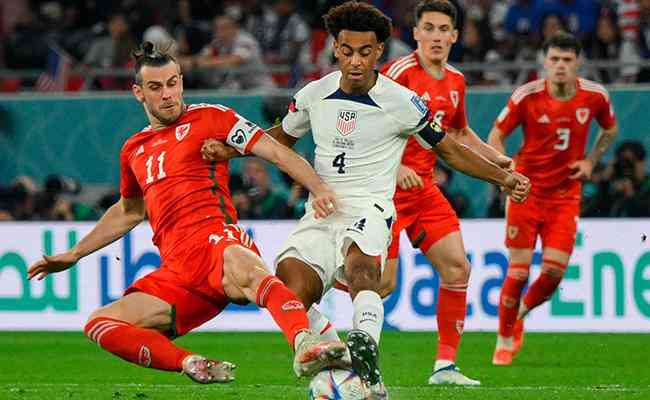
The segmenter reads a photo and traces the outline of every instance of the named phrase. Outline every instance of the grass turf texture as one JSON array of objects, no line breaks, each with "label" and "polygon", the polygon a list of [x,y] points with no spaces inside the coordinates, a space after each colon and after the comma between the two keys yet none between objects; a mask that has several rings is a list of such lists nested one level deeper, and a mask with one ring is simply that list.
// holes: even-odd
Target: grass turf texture
[{"label": "grass turf texture", "polygon": [[[295,378],[291,369],[292,356],[286,343],[280,333],[194,333],[178,340],[178,344],[202,354],[231,361],[238,365],[236,382],[225,385],[199,385],[176,373],[162,372],[131,365],[102,350],[78,333],[28,332],[1,332],[0,337],[0,399],[112,399],[230,399],[306,399],[308,380]],[[430,373],[436,333],[384,332],[382,340],[382,368],[392,399],[526,399],[650,399],[650,370],[647,350],[650,346],[650,335],[634,334],[527,334],[523,350],[511,367],[495,367],[490,364],[495,338],[493,333],[468,333],[464,335],[458,362],[464,373],[483,382],[481,388],[429,387],[425,383]]]}]

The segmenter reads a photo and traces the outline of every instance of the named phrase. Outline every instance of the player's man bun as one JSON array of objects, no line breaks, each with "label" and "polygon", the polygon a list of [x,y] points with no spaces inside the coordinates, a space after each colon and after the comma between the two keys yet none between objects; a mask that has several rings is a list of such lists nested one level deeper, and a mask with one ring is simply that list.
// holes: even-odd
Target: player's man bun
[{"label": "player's man bun", "polygon": [[171,43],[162,48],[158,48],[151,42],[145,41],[132,51],[132,57],[135,62],[134,68],[135,72],[135,81],[138,85],[142,83],[142,79],[140,73],[141,68],[146,65],[149,66],[163,66],[170,62],[176,62],[175,58],[169,52],[173,44]]},{"label": "player's man bun", "polygon": [[377,38],[378,42],[383,43],[390,37],[392,29],[392,24],[390,19],[377,8],[367,3],[354,1],[349,1],[332,8],[323,17],[326,29],[336,40],[341,30],[348,30],[358,32],[362,32],[373,31]]}]

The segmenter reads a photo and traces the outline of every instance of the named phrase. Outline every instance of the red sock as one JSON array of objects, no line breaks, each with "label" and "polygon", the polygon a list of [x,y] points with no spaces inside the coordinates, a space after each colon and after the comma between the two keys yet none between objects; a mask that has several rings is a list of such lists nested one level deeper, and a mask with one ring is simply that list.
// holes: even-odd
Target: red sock
[{"label": "red sock", "polygon": [[529,264],[510,264],[508,272],[501,289],[499,303],[499,335],[505,337],[509,337],[513,336],[513,328],[517,317],[522,290],[527,281]]},{"label": "red sock", "polygon": [[185,357],[194,353],[178,347],[168,338],[156,330],[140,328],[116,319],[101,317],[97,317],[88,322],[84,329],[84,334],[105,350],[127,361],[143,366],[163,370],[182,371],[182,362]]},{"label": "red sock", "polygon": [[[554,276],[542,271],[540,275],[529,288],[523,300],[526,307],[530,310],[540,305],[549,299],[554,293],[562,279],[562,276]],[[543,260],[543,263],[549,265],[554,269],[565,270],[566,266],[551,260]]]},{"label": "red sock", "polygon": [[463,330],[466,313],[466,296],[467,284],[447,285],[442,284],[439,289],[438,296],[437,316],[438,332],[438,343],[437,360],[446,360],[455,362],[456,354],[460,341]]},{"label": "red sock", "polygon": [[295,336],[302,331],[308,331],[309,327],[309,321],[303,304],[292,291],[288,288],[276,277],[269,275],[262,282],[257,289],[256,302],[259,306],[267,308],[277,325],[281,328],[290,345],[293,347]]}]

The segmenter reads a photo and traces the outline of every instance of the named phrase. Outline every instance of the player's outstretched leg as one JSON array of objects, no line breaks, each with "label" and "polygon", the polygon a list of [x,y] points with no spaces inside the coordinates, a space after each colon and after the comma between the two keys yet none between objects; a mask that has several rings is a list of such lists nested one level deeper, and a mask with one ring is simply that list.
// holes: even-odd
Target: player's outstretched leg
[{"label": "player's outstretched leg", "polygon": [[379,344],[384,315],[383,303],[377,291],[380,283],[380,269],[374,257],[364,254],[356,244],[352,243],[349,248],[345,261],[345,274],[350,294],[353,300],[353,330],[349,332],[346,342],[351,355],[353,370],[366,382],[371,392],[371,399],[387,399],[388,396],[379,367]]},{"label": "player's outstretched leg", "polygon": [[230,246],[224,252],[224,272],[223,283],[224,289],[230,298],[238,299],[242,297],[254,302],[259,306],[267,309],[295,351],[294,366],[294,372],[299,376],[311,376],[343,357],[346,351],[345,345],[339,341],[320,341],[317,335],[313,334],[309,328],[309,322],[303,302],[278,278],[269,274],[262,261],[254,252],[241,246]]},{"label": "player's outstretched leg", "polygon": [[128,295],[119,300],[96,311],[92,314],[84,328],[85,335],[105,350],[127,361],[141,366],[162,370],[184,372],[192,379],[200,383],[225,383],[234,380],[234,365],[227,362],[207,359],[177,346],[166,336],[161,333],[162,330],[167,330],[171,323],[171,306],[165,302],[146,293],[136,292]]},{"label": "player's outstretched leg", "polygon": [[519,263],[511,263],[508,269],[508,272],[500,293],[499,312],[499,328],[497,337],[497,341],[492,361],[493,365],[511,365],[514,353],[514,328],[516,323],[520,300],[522,291],[527,281],[529,272],[529,264]]}]

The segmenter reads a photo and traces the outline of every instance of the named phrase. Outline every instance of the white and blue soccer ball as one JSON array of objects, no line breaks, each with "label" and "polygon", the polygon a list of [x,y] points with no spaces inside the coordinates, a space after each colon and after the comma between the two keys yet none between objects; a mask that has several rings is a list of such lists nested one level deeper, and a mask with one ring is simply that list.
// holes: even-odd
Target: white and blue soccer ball
[{"label": "white and blue soccer ball", "polygon": [[365,400],[370,394],[368,389],[356,373],[352,371],[341,369],[327,369],[318,373],[312,380],[309,387],[309,400]]}]

